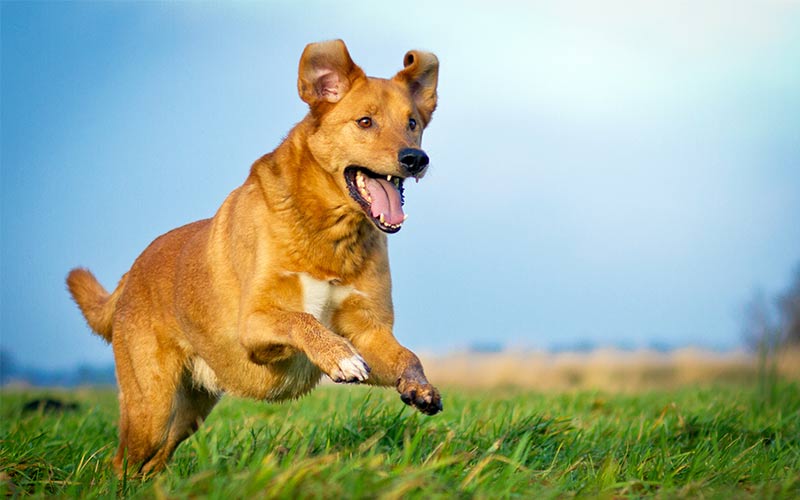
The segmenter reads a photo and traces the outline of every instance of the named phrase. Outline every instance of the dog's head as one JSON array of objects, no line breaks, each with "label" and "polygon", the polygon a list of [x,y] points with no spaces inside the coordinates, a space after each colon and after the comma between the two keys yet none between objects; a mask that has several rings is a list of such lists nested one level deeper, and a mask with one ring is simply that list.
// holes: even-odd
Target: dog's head
[{"label": "dog's head", "polygon": [[326,42],[309,44],[303,52],[299,66],[298,89],[301,99],[309,105],[315,126],[308,138],[308,146],[317,163],[333,176],[339,186],[378,228],[387,233],[397,232],[405,219],[403,208],[403,182],[411,176],[418,180],[425,175],[430,160],[421,148],[422,132],[430,121],[437,102],[438,59],[432,53],[411,50],[403,57],[404,68],[389,80],[368,77],[352,60],[344,43],[340,39]]}]

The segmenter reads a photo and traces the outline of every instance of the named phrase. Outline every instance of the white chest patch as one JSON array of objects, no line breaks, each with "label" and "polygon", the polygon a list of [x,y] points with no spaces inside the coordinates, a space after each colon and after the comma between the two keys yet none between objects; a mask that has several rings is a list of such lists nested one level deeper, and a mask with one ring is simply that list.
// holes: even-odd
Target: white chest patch
[{"label": "white chest patch", "polygon": [[329,281],[318,280],[305,273],[297,273],[303,290],[303,306],[305,312],[312,315],[326,327],[331,328],[331,323],[333,314],[347,297],[354,293],[360,293],[354,287],[334,284]]}]

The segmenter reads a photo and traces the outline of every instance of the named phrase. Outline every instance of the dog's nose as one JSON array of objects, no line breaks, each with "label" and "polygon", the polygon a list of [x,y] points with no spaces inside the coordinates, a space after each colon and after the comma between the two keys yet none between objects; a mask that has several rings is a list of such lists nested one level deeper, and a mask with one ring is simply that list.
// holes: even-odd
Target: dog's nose
[{"label": "dog's nose", "polygon": [[405,148],[400,151],[398,155],[399,162],[408,173],[413,176],[417,175],[423,171],[428,165],[429,159],[425,152],[421,150],[412,148]]}]

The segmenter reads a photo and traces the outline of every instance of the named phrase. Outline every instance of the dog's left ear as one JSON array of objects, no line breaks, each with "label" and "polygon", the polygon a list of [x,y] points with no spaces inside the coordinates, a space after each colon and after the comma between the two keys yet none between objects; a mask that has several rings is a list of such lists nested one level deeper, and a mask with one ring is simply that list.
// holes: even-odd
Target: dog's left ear
[{"label": "dog's left ear", "polygon": [[439,63],[437,57],[432,53],[420,51],[408,51],[404,58],[404,69],[397,73],[393,79],[408,85],[425,125],[429,122],[437,103],[437,90]]},{"label": "dog's left ear", "polygon": [[342,40],[332,40],[307,45],[300,59],[298,75],[298,91],[301,99],[311,106],[312,110],[324,103],[336,103],[349,91],[355,81],[360,78],[365,78],[365,72],[353,62],[345,45]]}]

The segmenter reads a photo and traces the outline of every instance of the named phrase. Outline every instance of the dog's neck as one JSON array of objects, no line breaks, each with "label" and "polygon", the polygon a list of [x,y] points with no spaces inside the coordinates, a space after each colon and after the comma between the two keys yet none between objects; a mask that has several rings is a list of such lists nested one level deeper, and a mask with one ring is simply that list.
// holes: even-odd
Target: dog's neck
[{"label": "dog's neck", "polygon": [[378,250],[385,242],[385,237],[357,208],[353,207],[348,198],[328,172],[315,163],[299,136],[297,128],[305,125],[301,123],[292,131],[284,142],[273,152],[263,157],[253,165],[250,176],[257,179],[269,211],[274,214],[272,232],[277,236],[276,241],[283,245],[282,252],[292,270],[306,272],[321,279],[336,278],[346,282],[358,275],[372,253]]}]

